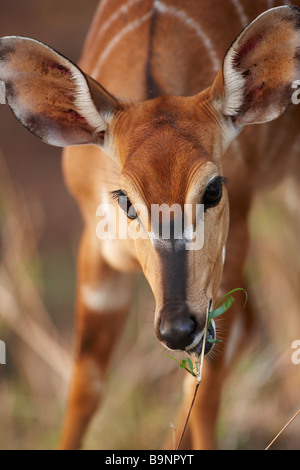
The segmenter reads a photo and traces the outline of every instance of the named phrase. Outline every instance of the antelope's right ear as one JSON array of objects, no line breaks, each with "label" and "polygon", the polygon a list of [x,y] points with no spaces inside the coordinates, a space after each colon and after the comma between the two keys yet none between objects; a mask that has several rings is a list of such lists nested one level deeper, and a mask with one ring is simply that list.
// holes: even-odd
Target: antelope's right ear
[{"label": "antelope's right ear", "polygon": [[6,101],[19,121],[29,130],[48,144],[59,146],[68,146],[86,144],[94,144],[99,145],[106,151],[110,151],[112,138],[110,130],[110,124],[115,114],[122,109],[121,103],[104,89],[95,81],[86,75],[73,63],[47,46],[35,40],[18,37],[5,37],[0,39],[0,85],[4,83]]}]

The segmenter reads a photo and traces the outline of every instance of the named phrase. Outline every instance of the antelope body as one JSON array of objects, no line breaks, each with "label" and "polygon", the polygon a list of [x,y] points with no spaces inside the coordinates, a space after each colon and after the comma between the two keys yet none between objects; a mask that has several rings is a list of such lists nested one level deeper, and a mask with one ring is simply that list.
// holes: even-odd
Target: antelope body
[{"label": "antelope body", "polygon": [[[247,218],[255,192],[264,186],[278,182],[286,173],[300,174],[295,152],[300,116],[298,107],[292,104],[293,82],[299,78],[300,10],[294,6],[277,7],[276,1],[166,0],[103,0],[100,4],[86,42],[79,68],[50,48],[34,40],[15,37],[2,38],[0,44],[0,80],[4,82],[7,102],[23,125],[47,143],[64,147],[63,166],[66,183],[80,206],[85,224],[78,256],[77,319],[76,360],[60,447],[65,449],[78,448],[88,425],[101,400],[103,384],[113,349],[120,336],[131,304],[134,274],[142,270],[151,287],[156,303],[154,326],[158,338],[168,349],[200,354],[207,315],[221,295],[233,288],[244,286],[242,271],[249,243]],[[227,314],[226,327],[222,333],[223,348],[212,364],[205,364],[204,375],[183,445],[197,449],[215,448],[215,430],[223,381],[234,358],[248,336],[252,323],[250,307],[243,311],[241,297]],[[194,207],[199,203],[204,205],[204,239],[202,249],[190,250],[187,226],[183,233],[183,241],[161,238],[159,231],[153,234],[150,215],[151,206],[165,204],[182,208],[187,204]],[[108,200],[120,211],[119,231],[129,223],[145,235],[136,239],[100,238],[96,236],[97,206],[107,202],[111,191],[115,197]],[[194,212],[189,219],[189,229],[195,230],[196,220]],[[170,226],[183,217],[174,211]],[[238,320],[240,325],[238,339],[232,333]],[[99,178],[98,167],[110,178]],[[147,208],[138,215],[136,206]],[[216,336],[214,325],[210,335]],[[272,145],[275,134],[277,145]]]}]

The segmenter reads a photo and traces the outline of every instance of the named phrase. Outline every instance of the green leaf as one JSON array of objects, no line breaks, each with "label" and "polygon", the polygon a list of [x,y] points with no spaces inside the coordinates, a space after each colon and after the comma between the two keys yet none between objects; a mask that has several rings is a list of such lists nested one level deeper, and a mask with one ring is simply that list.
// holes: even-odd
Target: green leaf
[{"label": "green leaf", "polygon": [[212,314],[212,318],[215,318],[221,315],[227,311],[232,305],[235,301],[234,297],[230,296],[225,300],[221,306],[213,310]]},{"label": "green leaf", "polygon": [[194,374],[194,366],[192,360],[190,358],[186,358],[186,362],[187,362],[191,373]]},{"label": "green leaf", "polygon": [[232,294],[239,291],[243,291],[245,294],[246,299],[244,304],[243,307],[244,308],[247,302],[248,296],[247,292],[242,288],[235,288],[225,294],[217,303],[215,307],[215,309],[210,312],[209,313],[207,324],[207,331],[211,321],[211,319],[219,316],[226,312],[232,305],[235,301],[231,294]]},{"label": "green leaf", "polygon": [[[193,364],[190,358],[183,359],[181,362],[179,361],[175,358],[172,356],[168,355],[166,356],[172,359],[179,364],[179,369],[183,369],[187,371],[189,373],[195,377],[196,377],[196,375],[193,371]],[[188,363],[189,367],[189,368],[186,367],[186,363]]]},{"label": "green leaf", "polygon": [[217,303],[214,310],[218,309],[217,308],[223,301],[227,297],[232,294],[239,291],[243,291],[245,295],[246,298],[244,303],[243,308],[244,308],[246,304],[248,299],[248,295],[244,288],[235,288],[225,294]]},{"label": "green leaf", "polygon": [[214,344],[214,343],[218,343],[222,342],[222,340],[210,338],[206,340],[208,342]]}]

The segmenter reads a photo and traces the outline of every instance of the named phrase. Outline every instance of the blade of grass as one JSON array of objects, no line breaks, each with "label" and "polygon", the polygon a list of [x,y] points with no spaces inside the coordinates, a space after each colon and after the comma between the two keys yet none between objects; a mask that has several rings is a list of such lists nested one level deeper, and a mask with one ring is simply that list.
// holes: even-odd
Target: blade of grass
[{"label": "blade of grass", "polygon": [[[232,294],[238,291],[243,291],[245,294],[246,298],[243,307],[244,308],[246,304],[248,299],[248,295],[244,288],[235,288],[228,292],[223,296],[221,298],[217,303],[215,307],[209,314],[207,326],[207,330],[208,329],[212,318],[215,318],[221,315],[227,311],[235,301],[234,297],[230,294]],[[224,300],[228,297],[230,297],[226,300]],[[220,304],[223,302],[222,306]]]},{"label": "blade of grass", "polygon": [[235,301],[234,297],[230,296],[224,301],[222,305],[213,311],[212,319],[213,318],[215,318],[221,315],[227,311],[232,305]]},{"label": "blade of grass", "polygon": [[235,301],[234,297],[230,296],[227,300],[225,300],[221,306],[215,309],[210,312],[208,321],[207,325],[207,329],[209,328],[212,318],[215,318],[221,315],[227,311]]},{"label": "blade of grass", "polygon": [[226,298],[230,295],[238,291],[240,291],[244,292],[246,298],[244,303],[243,308],[244,308],[246,304],[248,299],[248,295],[245,289],[241,288],[236,288],[229,291],[223,296],[222,297],[217,303],[214,310],[216,310],[218,307],[223,301]]}]

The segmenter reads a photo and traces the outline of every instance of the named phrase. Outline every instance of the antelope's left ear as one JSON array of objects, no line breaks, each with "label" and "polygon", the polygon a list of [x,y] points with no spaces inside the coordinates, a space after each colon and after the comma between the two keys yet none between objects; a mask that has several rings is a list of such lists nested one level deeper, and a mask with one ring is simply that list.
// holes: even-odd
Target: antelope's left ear
[{"label": "antelope's left ear", "polygon": [[46,143],[57,146],[66,146],[86,144],[95,144],[101,146],[104,151],[111,149],[112,134],[111,129],[111,123],[115,114],[123,108],[122,104],[99,84],[83,72],[73,63],[49,47],[35,40],[13,36],[0,38],[0,85],[4,84],[6,101],[15,115],[24,126]]},{"label": "antelope's left ear", "polygon": [[258,17],[243,30],[226,53],[222,67],[211,89],[214,104],[226,116],[230,116],[235,126],[240,127],[249,124],[261,123],[273,120],[283,113],[292,101],[292,94],[296,91],[292,87],[293,82],[300,77],[300,8],[293,6],[282,6],[266,11]]}]

